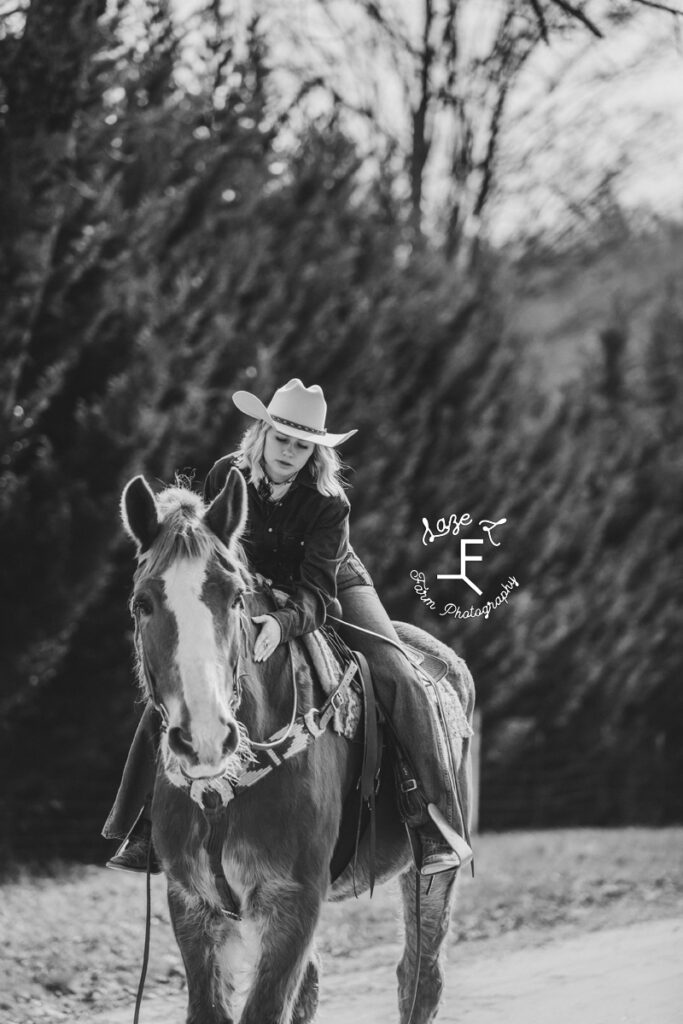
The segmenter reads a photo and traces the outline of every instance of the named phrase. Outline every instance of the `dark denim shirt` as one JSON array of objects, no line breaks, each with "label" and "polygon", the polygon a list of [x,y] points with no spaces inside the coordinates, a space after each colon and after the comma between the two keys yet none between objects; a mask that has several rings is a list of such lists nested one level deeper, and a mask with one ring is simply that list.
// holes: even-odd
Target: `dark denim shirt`
[{"label": "dark denim shirt", "polygon": [[[309,468],[305,465],[283,498],[274,502],[260,497],[246,470],[242,470],[248,485],[248,519],[242,541],[252,569],[271,581],[274,586],[288,593],[287,606],[271,614],[280,624],[283,642],[314,630],[324,623],[328,605],[335,599],[337,591],[337,574],[341,565],[353,555],[352,578],[365,571],[349,546],[349,502],[344,498],[321,495]],[[221,491],[231,467],[236,464],[236,452],[215,462],[204,485],[204,500],[211,501]],[[349,577],[350,561],[344,576]]]}]

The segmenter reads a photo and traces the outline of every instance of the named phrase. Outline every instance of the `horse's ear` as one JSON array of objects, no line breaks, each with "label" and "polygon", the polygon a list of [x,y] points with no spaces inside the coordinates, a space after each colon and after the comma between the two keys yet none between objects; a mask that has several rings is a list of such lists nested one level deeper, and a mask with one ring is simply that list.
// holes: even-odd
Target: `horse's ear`
[{"label": "horse's ear", "polygon": [[214,499],[204,515],[204,521],[209,527],[224,543],[228,544],[233,540],[239,540],[246,524],[248,503],[247,490],[245,479],[239,470],[233,466],[230,471],[222,490]]},{"label": "horse's ear", "polygon": [[157,535],[160,525],[158,518],[156,502],[153,493],[143,476],[138,475],[127,484],[123,492],[121,502],[121,515],[124,526],[127,532],[137,545],[139,555],[149,548]]}]

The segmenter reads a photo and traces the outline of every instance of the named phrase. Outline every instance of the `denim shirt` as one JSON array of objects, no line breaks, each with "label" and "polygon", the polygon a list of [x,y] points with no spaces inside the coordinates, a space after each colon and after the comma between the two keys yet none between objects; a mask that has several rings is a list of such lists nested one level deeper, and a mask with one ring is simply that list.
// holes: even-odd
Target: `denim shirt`
[{"label": "denim shirt", "polygon": [[[327,608],[336,598],[338,572],[340,585],[349,586],[365,574],[364,582],[372,582],[349,544],[349,503],[345,498],[320,494],[309,468],[304,466],[284,496],[276,502],[260,497],[246,470],[241,470],[247,481],[248,505],[247,525],[241,540],[253,570],[271,581],[274,586],[288,593],[286,606],[270,614],[279,621],[283,642],[314,630],[324,623]],[[236,452],[217,460],[209,473],[204,486],[204,500],[211,501],[221,491],[230,470],[236,463]]]}]

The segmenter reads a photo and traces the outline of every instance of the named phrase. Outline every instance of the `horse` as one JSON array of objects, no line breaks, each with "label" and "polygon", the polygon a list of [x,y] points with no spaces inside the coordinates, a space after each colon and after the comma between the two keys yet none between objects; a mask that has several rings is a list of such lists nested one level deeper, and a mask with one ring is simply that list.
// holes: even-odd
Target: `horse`
[{"label": "horse", "polygon": [[[330,868],[345,800],[355,789],[360,769],[360,745],[328,729],[277,768],[219,808],[220,842],[212,863],[207,843],[207,821],[202,794],[220,792],[224,783],[239,780],[252,763],[256,744],[284,733],[295,700],[304,715],[321,706],[325,695],[311,672],[293,675],[288,645],[282,643],[265,663],[251,660],[256,628],[250,617],[270,610],[262,588],[248,567],[239,539],[246,525],[247,495],[244,477],[233,468],[221,492],[208,507],[187,487],[169,487],[156,496],[141,475],[128,482],[120,504],[125,528],[138,547],[131,604],[141,685],[163,719],[152,812],[154,845],[165,873],[172,925],[186,970],[188,997],[186,1024],[233,1024],[236,1019],[236,962],[247,938],[256,938],[252,980],[241,1009],[240,1024],[308,1024],[316,1018],[320,966],[313,942],[323,902],[366,892],[371,885],[370,843],[364,833],[354,861],[331,883]],[[453,893],[454,871],[422,880],[414,868],[408,836],[398,812],[387,764],[376,800],[376,847],[373,860],[378,883],[399,876],[405,928],[405,947],[397,969],[400,1024],[426,1024],[436,1016],[444,981],[439,955],[447,931]],[[450,649],[414,626],[398,624],[402,639],[445,660],[469,720],[475,694],[469,670]],[[467,739],[462,742],[456,771],[465,814],[469,816],[471,796],[470,752]],[[239,915],[227,912],[215,866],[215,859],[239,907]],[[270,744],[277,762],[277,743]]]}]

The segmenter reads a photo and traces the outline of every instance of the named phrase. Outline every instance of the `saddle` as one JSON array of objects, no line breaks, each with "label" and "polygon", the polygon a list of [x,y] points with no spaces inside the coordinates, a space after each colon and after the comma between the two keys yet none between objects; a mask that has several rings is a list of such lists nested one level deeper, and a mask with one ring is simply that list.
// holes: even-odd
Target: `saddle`
[{"label": "saddle", "polygon": [[375,827],[375,798],[380,786],[383,749],[383,717],[375,699],[371,674],[366,658],[359,652],[351,650],[331,626],[326,625],[317,631],[302,638],[306,649],[320,679],[329,678],[319,673],[320,658],[331,652],[341,668],[355,662],[357,669],[348,692],[345,721],[346,727],[353,726],[353,733],[343,732],[349,739],[356,739],[361,723],[363,728],[363,750],[360,775],[344,803],[338,836],[330,865],[330,882],[334,882],[353,861],[355,891],[355,865],[360,841],[370,829],[370,894],[374,891],[376,834]]},{"label": "saddle", "polygon": [[[369,879],[371,896],[375,879],[375,798],[380,789],[384,747],[387,730],[399,813],[404,822],[426,812],[427,804],[416,782],[414,772],[406,759],[392,730],[375,701],[373,684],[369,667],[363,655],[351,649],[328,622],[317,631],[299,638],[322,687],[336,684],[340,676],[355,662],[358,668],[333,724],[333,728],[351,740],[356,739],[362,722],[363,759],[361,772],[343,807],[338,838],[330,866],[331,883],[335,881],[353,861],[355,891],[355,865],[360,842],[369,829]],[[403,643],[402,647],[418,673],[435,686],[445,678],[449,668],[442,660]],[[469,727],[457,698],[452,693],[447,705],[456,704],[462,721],[454,721],[451,714],[449,724],[460,736],[463,722],[467,731]]]},{"label": "saddle", "polygon": [[[289,642],[292,676],[307,672],[315,676],[327,698],[321,708],[313,708],[293,719],[290,726],[271,737],[271,742],[260,744],[261,749],[237,780],[222,779],[207,785],[203,783],[195,794],[193,785],[191,795],[202,808],[209,828],[204,842],[226,915],[239,919],[239,907],[223,873],[220,854],[224,823],[222,812],[228,802],[252,786],[319,737],[330,727],[348,739],[357,741],[362,722],[363,744],[361,771],[343,806],[338,838],[330,864],[330,878],[333,883],[353,861],[354,869],[361,840],[369,829],[369,888],[372,896],[375,878],[375,798],[380,786],[384,739],[384,720],[375,699],[369,666],[363,654],[350,649],[330,624],[326,623],[321,629]],[[396,778],[398,803],[404,820],[411,809],[409,805],[419,797],[414,779],[392,734],[392,761]],[[403,644],[407,655],[419,671],[435,683],[442,681],[449,668],[439,659]],[[276,608],[286,601],[286,595],[265,586]]]}]

